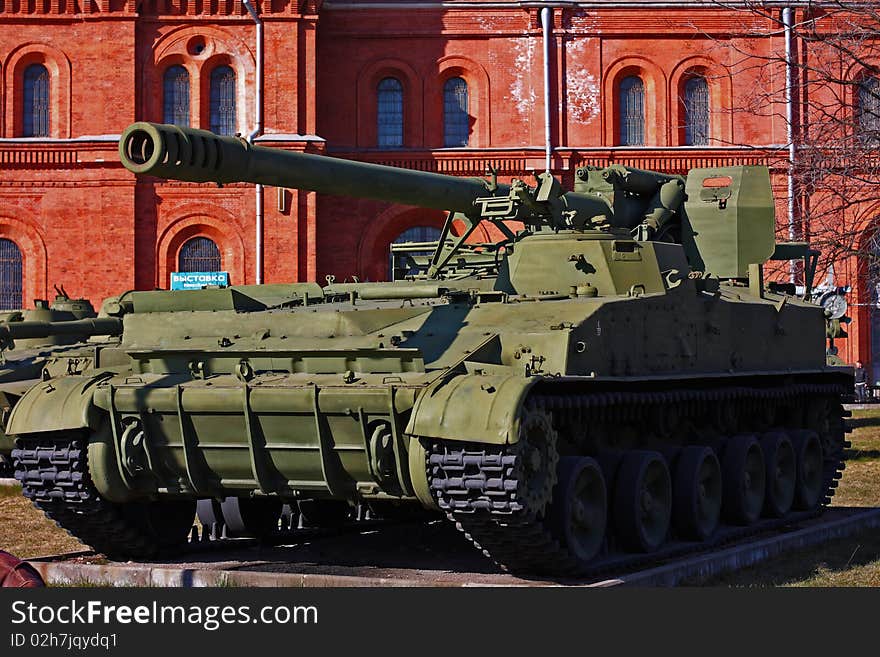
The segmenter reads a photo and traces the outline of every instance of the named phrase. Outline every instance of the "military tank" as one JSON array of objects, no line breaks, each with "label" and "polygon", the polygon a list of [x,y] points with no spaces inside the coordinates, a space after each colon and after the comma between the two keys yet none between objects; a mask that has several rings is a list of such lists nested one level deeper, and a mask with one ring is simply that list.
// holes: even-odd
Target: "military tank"
[{"label": "military tank", "polygon": [[[114,557],[150,557],[184,542],[197,501],[239,499],[239,511],[256,520],[272,504],[297,502],[317,522],[333,522],[351,504],[439,509],[478,547],[509,571],[555,575],[583,574],[630,555],[662,555],[670,545],[705,548],[734,526],[750,531],[822,511],[841,477],[845,433],[840,395],[852,387],[851,371],[825,366],[826,315],[787,283],[764,282],[763,265],[770,259],[804,258],[809,279],[816,265],[806,244],[774,244],[774,206],[767,168],[751,166],[695,169],[682,177],[616,166],[578,169],[573,192],[548,173],[536,174],[535,184],[459,178],[255,146],[240,139],[166,125],[135,123],[120,140],[120,159],[134,174],[219,184],[243,181],[443,209],[449,213],[434,254],[414,274],[394,282],[297,283],[182,291],[134,291],[120,310],[125,327],[118,347],[103,350],[90,369],[56,377],[25,392],[12,411],[8,429],[19,441],[12,457],[26,496],[83,541]],[[486,250],[465,246],[481,221],[494,224],[504,239]]]},{"label": "military tank", "polygon": [[94,346],[85,345],[89,337],[118,335],[122,329],[119,320],[96,319],[97,315],[92,305],[87,299],[71,298],[63,287],[57,289],[54,301],[35,299],[33,308],[0,312],[0,477],[12,477],[11,455],[13,440],[4,434],[3,430],[11,409],[23,392],[43,378],[89,367]]}]

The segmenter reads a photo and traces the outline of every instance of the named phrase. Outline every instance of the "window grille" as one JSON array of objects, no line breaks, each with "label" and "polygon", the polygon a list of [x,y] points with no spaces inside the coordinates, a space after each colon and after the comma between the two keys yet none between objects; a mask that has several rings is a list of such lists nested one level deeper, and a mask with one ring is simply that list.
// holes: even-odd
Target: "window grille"
[{"label": "window grille", "polygon": [[0,309],[5,310],[22,309],[22,288],[23,284],[22,267],[22,253],[16,244],[12,240],[0,238]]},{"label": "window grille", "polygon": [[684,96],[683,100],[684,110],[684,129],[685,145],[708,145],[709,129],[709,100],[708,85],[706,79],[701,76],[694,76],[687,80],[684,86]]},{"label": "window grille", "polygon": [[639,146],[644,145],[644,86],[642,80],[636,76],[630,76],[622,79],[619,88],[620,124],[620,144],[626,146]]},{"label": "window grille", "polygon": [[216,68],[211,72],[210,81],[210,130],[216,134],[230,136],[236,134],[236,103],[235,74],[232,68],[228,66],[221,66]]},{"label": "window grille", "polygon": [[184,243],[179,253],[178,262],[178,272],[206,272],[221,271],[221,259],[220,252],[217,246],[211,239],[199,236],[191,239]]},{"label": "window grille", "polygon": [[381,80],[377,89],[377,145],[381,148],[398,148],[403,146],[403,87],[398,79],[390,77]]},{"label": "window grille", "polygon": [[872,76],[866,76],[859,81],[858,86],[856,114],[858,135],[864,142],[873,145],[880,144],[880,79]]},{"label": "window grille", "polygon": [[168,68],[165,73],[163,85],[164,95],[164,112],[163,119],[165,123],[177,125],[183,127],[189,127],[190,121],[190,101],[189,74],[183,66],[177,65]]},{"label": "window grille", "polygon": [[23,94],[22,135],[26,137],[49,137],[49,72],[43,64],[32,64],[25,69],[23,83]]},{"label": "window grille", "polygon": [[459,77],[448,79],[444,86],[444,147],[459,147],[468,145],[470,129],[470,120],[467,82]]}]

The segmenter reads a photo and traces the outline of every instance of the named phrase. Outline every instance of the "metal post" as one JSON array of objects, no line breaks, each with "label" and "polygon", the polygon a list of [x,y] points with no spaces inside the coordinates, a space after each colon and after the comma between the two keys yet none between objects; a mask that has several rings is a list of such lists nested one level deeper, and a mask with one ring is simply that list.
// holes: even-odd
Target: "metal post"
[{"label": "metal post", "polygon": [[[244,6],[256,25],[255,117],[256,119],[254,128],[247,136],[248,142],[253,143],[256,137],[263,132],[263,21],[259,16],[251,0],[242,0]],[[255,277],[255,282],[261,285],[263,277],[263,185],[257,184],[255,188]]]},{"label": "metal post", "polygon": [[[787,177],[788,207],[788,239],[793,242],[796,237],[796,222],[795,183],[794,174],[796,154],[794,122],[795,118],[794,97],[795,75],[795,68],[793,42],[793,11],[792,7],[785,7],[782,13],[782,18],[785,36],[785,55],[786,75],[785,79],[786,127],[786,136],[788,144],[789,158]],[[793,260],[790,264],[790,282],[794,283],[796,279],[796,264]]]},{"label": "metal post", "polygon": [[553,13],[553,9],[549,7],[543,7],[540,14],[541,18],[543,33],[543,85],[544,107],[545,147],[545,169],[549,172],[551,168],[552,150],[551,116],[550,99],[550,42],[552,34]]}]

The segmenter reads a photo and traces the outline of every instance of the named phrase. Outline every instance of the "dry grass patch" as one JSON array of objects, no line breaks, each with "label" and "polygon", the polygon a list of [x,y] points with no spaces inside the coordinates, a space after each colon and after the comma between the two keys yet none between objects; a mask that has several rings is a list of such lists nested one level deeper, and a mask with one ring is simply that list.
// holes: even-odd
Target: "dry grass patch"
[{"label": "dry grass patch", "polygon": [[27,558],[88,549],[80,542],[59,528],[25,498],[18,487],[0,487],[0,548],[22,558]]},{"label": "dry grass patch", "polygon": [[849,422],[854,430],[849,436],[852,446],[845,455],[848,460],[865,459],[880,459],[880,410],[859,410],[853,411],[853,415]]},{"label": "dry grass patch", "polygon": [[880,460],[848,460],[837,490],[832,500],[833,506],[851,506],[880,507]]}]

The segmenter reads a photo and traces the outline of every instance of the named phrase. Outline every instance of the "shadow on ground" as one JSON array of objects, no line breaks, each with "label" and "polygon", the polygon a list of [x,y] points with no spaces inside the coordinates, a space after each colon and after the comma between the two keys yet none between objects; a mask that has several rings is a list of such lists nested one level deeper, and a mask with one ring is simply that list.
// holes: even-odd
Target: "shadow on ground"
[{"label": "shadow on ground", "polygon": [[880,427],[880,414],[876,415],[861,417],[856,417],[850,418],[847,422],[853,429],[867,427]]},{"label": "shadow on ground", "polygon": [[862,449],[845,449],[843,458],[846,460],[871,460],[880,459],[880,450],[874,449],[860,450]]},{"label": "shadow on ground", "polygon": [[331,532],[321,537],[297,539],[283,545],[259,546],[252,545],[243,549],[211,550],[210,543],[204,551],[193,551],[186,555],[164,562],[184,564],[196,560],[202,563],[225,564],[236,561],[243,561],[242,568],[255,571],[272,572],[290,571],[327,573],[329,567],[335,574],[363,574],[364,569],[370,569],[372,574],[393,576],[396,571],[407,570],[446,572],[467,572],[483,574],[504,574],[494,563],[474,549],[461,533],[445,521],[437,521],[394,524],[362,533],[342,532],[335,535]]},{"label": "shadow on ground", "polygon": [[722,575],[707,581],[699,582],[699,585],[763,587],[791,585],[836,586],[876,586],[880,584],[880,529],[873,529],[848,538],[837,540],[828,544],[792,552],[754,567]]}]

